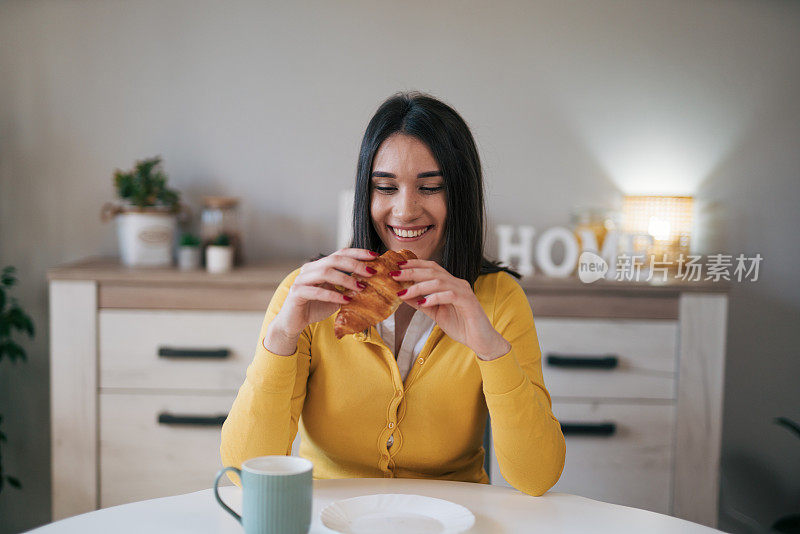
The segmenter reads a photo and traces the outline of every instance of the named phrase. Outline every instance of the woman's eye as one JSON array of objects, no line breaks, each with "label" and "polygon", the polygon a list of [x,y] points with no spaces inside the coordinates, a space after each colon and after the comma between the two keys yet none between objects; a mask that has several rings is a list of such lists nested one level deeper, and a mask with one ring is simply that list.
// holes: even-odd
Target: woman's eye
[{"label": "woman's eye", "polygon": [[[443,187],[440,186],[436,187],[422,187],[419,189],[427,193],[432,193],[437,192],[443,189]],[[384,187],[376,186],[375,189],[382,192],[387,192],[396,190],[396,187]]]}]

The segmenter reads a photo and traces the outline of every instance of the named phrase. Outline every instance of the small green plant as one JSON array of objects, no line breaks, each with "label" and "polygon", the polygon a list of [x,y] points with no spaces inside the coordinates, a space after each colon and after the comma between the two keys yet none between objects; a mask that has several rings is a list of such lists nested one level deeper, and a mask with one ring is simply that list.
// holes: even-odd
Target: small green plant
[{"label": "small green plant", "polygon": [[228,235],[224,233],[222,233],[217,236],[213,241],[213,245],[216,246],[230,246],[230,239]]},{"label": "small green plant", "polygon": [[166,187],[168,177],[161,167],[161,156],[136,161],[134,169],[128,171],[122,171],[118,169],[114,172],[114,181],[119,197],[140,208],[159,206],[166,206],[173,212],[180,211],[179,193]]},{"label": "small green plant", "polygon": [[180,242],[180,246],[188,246],[195,247],[200,246],[201,242],[200,238],[193,234],[189,233],[184,233],[181,237]]},{"label": "small green plant", "polygon": [[[0,364],[5,356],[12,362],[19,360],[25,361],[27,357],[25,350],[12,339],[12,331],[16,330],[26,334],[32,338],[34,334],[34,325],[29,316],[24,312],[15,298],[8,299],[7,294],[8,290],[16,283],[15,270],[14,266],[6,266],[0,275]],[[6,482],[14,488],[21,488],[21,483],[17,478],[5,474],[2,463],[2,444],[8,441],[6,435],[0,430],[0,493]],[[0,414],[0,424],[3,418]]]}]

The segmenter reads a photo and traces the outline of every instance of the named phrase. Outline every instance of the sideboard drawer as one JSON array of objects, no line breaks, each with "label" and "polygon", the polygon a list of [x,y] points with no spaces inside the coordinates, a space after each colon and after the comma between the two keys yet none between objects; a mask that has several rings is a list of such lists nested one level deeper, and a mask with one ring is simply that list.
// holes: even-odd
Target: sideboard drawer
[{"label": "sideboard drawer", "polygon": [[[211,487],[217,470],[222,466],[219,453],[221,425],[213,419],[226,416],[235,398],[235,392],[218,395],[164,395],[104,393],[99,394],[100,448],[100,507],[106,507],[136,501],[197,491]],[[176,417],[194,417],[194,424],[176,423]],[[159,424],[159,415],[165,420]]]},{"label": "sideboard drawer", "polygon": [[569,318],[565,319],[542,318],[534,320],[542,354],[542,368],[546,387],[553,398],[609,399],[628,398],[657,399],[675,399],[676,393],[678,323],[670,320],[587,319]]},{"label": "sideboard drawer", "polygon": [[259,333],[264,317],[264,312],[163,310],[122,310],[104,309],[99,311],[100,388],[138,388],[216,390],[237,390],[243,382],[247,366],[251,362],[259,341]]},{"label": "sideboard drawer", "polygon": [[[563,426],[582,424],[588,427],[577,433],[565,431],[566,457],[564,470],[558,482],[550,491],[569,493],[608,502],[669,514],[671,506],[673,452],[672,451],[675,421],[675,409],[673,405],[654,405],[587,403],[553,403],[553,411]],[[491,456],[491,484],[508,486],[499,469],[493,450]],[[612,433],[602,431],[610,428],[614,428]]]}]

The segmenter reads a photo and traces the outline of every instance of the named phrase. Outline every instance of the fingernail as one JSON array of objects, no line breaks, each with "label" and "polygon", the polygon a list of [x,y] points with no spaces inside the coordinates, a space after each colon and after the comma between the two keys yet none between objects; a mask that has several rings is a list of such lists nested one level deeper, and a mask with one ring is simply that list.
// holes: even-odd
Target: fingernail
[{"label": "fingernail", "polygon": [[375,256],[379,256],[380,255],[376,252],[372,251],[368,251],[371,255]]},{"label": "fingernail", "polygon": [[398,266],[403,265],[407,263],[407,260],[402,260],[398,262],[397,263]]},{"label": "fingernail", "polygon": [[357,280],[357,285],[362,289],[366,288],[367,286],[364,282],[358,281]]},{"label": "fingernail", "polygon": [[353,300],[351,299],[353,298],[346,295],[342,295],[345,300],[349,301]]},{"label": "fingernail", "polygon": [[370,274],[376,274],[377,272],[377,270],[371,267],[367,266],[366,269]]},{"label": "fingernail", "polygon": [[423,304],[426,300],[426,298],[422,298],[418,300],[417,303],[419,305]]},{"label": "fingernail", "polygon": [[391,276],[399,276],[401,273],[401,271],[397,270],[396,271],[392,271],[388,274]]},{"label": "fingernail", "polygon": [[407,291],[407,289],[402,289],[401,291],[397,292],[397,296],[400,296],[404,295]]}]

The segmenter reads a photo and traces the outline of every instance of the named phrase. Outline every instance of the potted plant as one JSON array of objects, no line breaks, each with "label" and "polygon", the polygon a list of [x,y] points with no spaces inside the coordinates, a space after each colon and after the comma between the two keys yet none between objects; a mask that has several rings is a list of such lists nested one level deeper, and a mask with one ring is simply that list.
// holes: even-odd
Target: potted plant
[{"label": "potted plant", "polygon": [[[7,296],[7,290],[16,283],[14,266],[6,266],[0,276],[0,365],[6,356],[11,362],[26,359],[26,351],[11,338],[12,330],[16,330],[22,333],[26,333],[31,339],[34,335],[34,325],[30,318],[19,305],[17,300],[13,298],[9,300]],[[17,478],[5,474],[2,462],[2,445],[8,440],[0,428],[0,493],[6,482],[12,487],[21,488],[21,483]],[[3,418],[0,414],[0,424]]]},{"label": "potted plant", "polygon": [[206,248],[206,267],[208,272],[213,273],[221,273],[230,271],[233,263],[233,248],[230,243],[230,237],[226,234],[221,232]]},{"label": "potted plant", "polygon": [[200,246],[201,242],[199,237],[191,233],[186,232],[181,237],[178,252],[178,265],[180,270],[189,270],[198,269],[200,265]]},{"label": "potted plant", "polygon": [[172,252],[178,216],[184,213],[184,208],[179,201],[179,193],[165,186],[168,178],[161,166],[161,156],[157,156],[135,162],[134,168],[128,171],[122,171],[118,169],[114,172],[114,184],[122,204],[107,203],[102,207],[101,217],[103,221],[116,218],[121,258],[122,263],[127,266],[167,266],[172,264]]}]

